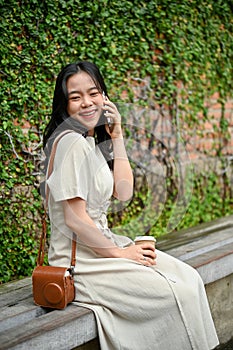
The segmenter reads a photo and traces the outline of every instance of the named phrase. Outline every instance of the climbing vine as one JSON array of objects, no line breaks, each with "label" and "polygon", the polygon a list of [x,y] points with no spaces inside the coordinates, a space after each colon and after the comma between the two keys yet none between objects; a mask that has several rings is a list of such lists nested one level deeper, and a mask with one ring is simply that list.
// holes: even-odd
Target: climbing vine
[{"label": "climbing vine", "polygon": [[[181,125],[187,125],[186,131],[194,129],[202,130],[203,123],[212,119],[205,102],[216,92],[223,110],[217,130],[218,140],[215,147],[216,154],[224,163],[227,153],[224,148],[230,137],[229,120],[226,116],[224,106],[229,98],[232,86],[232,4],[230,0],[179,1],[163,0],[140,1],[114,0],[85,1],[77,0],[40,1],[32,0],[0,0],[1,21],[0,26],[0,82],[1,124],[0,128],[1,140],[0,184],[1,188],[1,213],[0,236],[1,282],[30,274],[35,262],[37,246],[37,237],[40,230],[41,199],[39,194],[40,166],[42,155],[42,134],[51,112],[51,103],[56,75],[65,64],[80,60],[89,60],[96,63],[105,77],[110,96],[117,102],[124,96],[124,102],[138,103],[152,110],[166,108],[172,123],[179,129]],[[148,89],[135,98],[135,81],[139,82],[149,78]],[[136,202],[140,208],[142,193]],[[150,120],[145,128],[150,129]],[[134,206],[131,211],[138,213]]]}]

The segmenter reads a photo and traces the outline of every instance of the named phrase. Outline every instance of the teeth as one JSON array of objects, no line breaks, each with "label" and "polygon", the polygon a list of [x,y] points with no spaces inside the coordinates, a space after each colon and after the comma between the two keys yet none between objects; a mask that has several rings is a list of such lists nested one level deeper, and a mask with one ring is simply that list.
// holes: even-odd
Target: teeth
[{"label": "teeth", "polygon": [[91,111],[87,113],[82,113],[83,116],[88,116],[92,115],[95,111]]}]

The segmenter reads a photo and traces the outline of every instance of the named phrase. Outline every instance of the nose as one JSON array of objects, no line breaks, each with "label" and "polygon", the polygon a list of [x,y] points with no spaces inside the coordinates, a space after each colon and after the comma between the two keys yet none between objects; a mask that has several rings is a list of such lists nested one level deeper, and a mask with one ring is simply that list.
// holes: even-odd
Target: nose
[{"label": "nose", "polygon": [[91,105],[92,105],[92,101],[90,97],[91,96],[85,95],[84,95],[82,99],[82,107],[87,107]]}]

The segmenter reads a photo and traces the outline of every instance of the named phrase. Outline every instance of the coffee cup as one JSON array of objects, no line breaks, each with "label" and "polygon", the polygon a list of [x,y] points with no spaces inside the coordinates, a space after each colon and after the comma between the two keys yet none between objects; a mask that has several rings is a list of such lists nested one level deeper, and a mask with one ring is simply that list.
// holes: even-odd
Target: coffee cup
[{"label": "coffee cup", "polygon": [[153,236],[139,236],[135,238],[134,241],[136,245],[147,243],[149,243],[153,244],[153,245],[155,248],[156,240]]}]

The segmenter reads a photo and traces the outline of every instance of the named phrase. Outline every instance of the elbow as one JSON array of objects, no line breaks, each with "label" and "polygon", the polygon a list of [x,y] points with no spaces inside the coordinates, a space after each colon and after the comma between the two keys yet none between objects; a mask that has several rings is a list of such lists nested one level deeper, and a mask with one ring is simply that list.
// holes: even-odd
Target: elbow
[{"label": "elbow", "polygon": [[132,184],[127,181],[121,181],[115,188],[114,195],[117,199],[124,202],[129,200],[132,198],[133,194],[133,184]]},{"label": "elbow", "polygon": [[69,229],[73,230],[74,228],[74,223],[72,217],[68,216],[69,215],[64,215],[64,220],[65,224]]},{"label": "elbow", "polygon": [[128,188],[128,189],[118,195],[118,199],[121,201],[125,202],[131,200],[131,199],[133,195],[133,188]]},{"label": "elbow", "polygon": [[129,201],[132,197],[132,191],[130,194],[126,193],[123,194],[117,197],[117,199],[123,202]]}]

